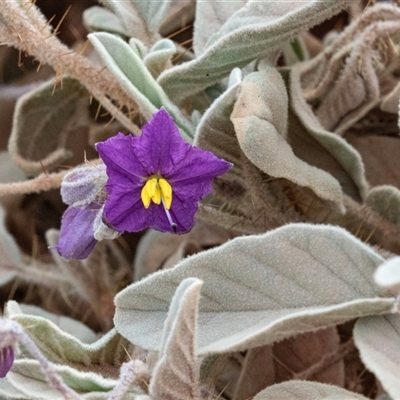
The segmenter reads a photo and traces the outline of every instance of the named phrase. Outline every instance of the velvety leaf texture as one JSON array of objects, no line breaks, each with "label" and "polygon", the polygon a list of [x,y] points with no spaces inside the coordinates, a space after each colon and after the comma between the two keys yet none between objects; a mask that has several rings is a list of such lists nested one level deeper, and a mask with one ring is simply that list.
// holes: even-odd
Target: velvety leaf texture
[{"label": "velvety leaf texture", "polygon": [[164,106],[170,115],[173,116],[176,123],[181,129],[185,137],[189,140],[193,135],[193,128],[180,111],[168,98],[161,87],[154,79],[136,52],[125,42],[121,39],[113,35],[103,32],[89,34],[88,37],[111,73],[115,76],[122,88],[138,105],[144,117],[149,120],[157,110]]},{"label": "velvety leaf texture", "polygon": [[189,278],[182,282],[178,288],[172,301],[168,316],[163,332],[162,347],[159,360],[154,370],[149,389],[150,395],[157,399],[170,400],[195,400],[200,397],[199,384],[199,374],[195,352],[196,342],[197,311],[202,283],[199,279]]},{"label": "velvety leaf texture", "polygon": [[[6,313],[8,317],[20,323],[35,342],[46,357],[53,363],[75,366],[82,370],[92,371],[97,370],[102,371],[102,368],[109,371],[114,366],[115,370],[119,368],[120,363],[126,361],[127,357],[124,347],[129,349],[129,344],[114,330],[112,330],[98,340],[91,343],[84,343],[76,337],[61,328],[54,323],[55,315],[51,319],[38,315],[31,315],[23,312],[16,302],[11,301],[7,303]],[[83,328],[80,322],[69,319],[63,321],[69,325],[68,331],[76,333],[83,332]]]},{"label": "velvety leaf texture", "polygon": [[339,387],[315,382],[301,381],[290,381],[280,384],[274,385],[264,390],[255,396],[253,400],[323,400],[327,399],[338,400],[367,400],[367,398],[357,393],[352,392]]},{"label": "velvety leaf texture", "polygon": [[361,316],[389,311],[395,300],[388,293],[377,288],[372,279],[373,271],[384,260],[364,244],[342,229],[330,226],[316,226],[305,224],[291,224],[261,235],[237,238],[219,247],[185,259],[172,269],[156,273],[129,287],[115,297],[116,313],[114,321],[118,331],[132,342],[146,349],[159,350],[162,328],[172,296],[182,280],[189,277],[196,277],[204,281],[200,304],[198,326],[198,354],[241,350],[274,342],[299,333],[333,325]]},{"label": "velvety leaf texture", "polygon": [[357,321],[354,330],[354,336],[355,342],[360,351],[361,358],[367,368],[373,372],[378,378],[384,388],[393,399],[400,398],[400,334],[400,315],[394,314],[395,315],[374,316],[363,318]]},{"label": "velvety leaf texture", "polygon": [[231,116],[240,146],[248,158],[259,168],[272,177],[285,178],[301,186],[309,187],[319,196],[336,204],[337,208],[344,210],[342,202],[342,192],[338,181],[326,172],[310,165],[297,158],[285,139],[287,127],[288,101],[285,85],[279,72],[273,68],[247,75],[241,85],[241,90]]},{"label": "velvety leaf texture", "polygon": [[14,116],[14,121],[8,147],[9,152],[13,159],[22,169],[31,174],[39,174],[45,169],[50,169],[64,161],[73,154],[61,145],[68,130],[79,124],[79,115],[86,109],[78,100],[85,98],[85,105],[87,93],[79,81],[68,77],[63,77],[62,87],[59,82],[56,89],[54,79],[44,83],[18,99]]},{"label": "velvety leaf texture", "polygon": [[227,20],[218,32],[209,39],[209,43],[213,43],[201,56],[190,62],[171,68],[160,75],[159,82],[171,98],[178,101],[211,85],[230,73],[234,67],[243,67],[258,57],[265,56],[278,49],[285,41],[294,37],[299,31],[306,30],[311,27],[338,13],[346,3],[346,0],[338,0],[334,2],[322,0],[310,0],[298,2],[251,1]]},{"label": "velvety leaf texture", "polygon": [[374,275],[375,282],[380,286],[384,288],[389,289],[395,294],[400,292],[400,257],[393,257],[379,266]]}]

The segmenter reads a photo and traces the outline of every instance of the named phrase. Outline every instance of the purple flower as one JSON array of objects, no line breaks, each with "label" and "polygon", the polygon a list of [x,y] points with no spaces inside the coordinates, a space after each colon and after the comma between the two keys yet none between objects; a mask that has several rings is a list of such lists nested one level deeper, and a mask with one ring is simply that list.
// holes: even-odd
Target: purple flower
[{"label": "purple flower", "polygon": [[14,351],[13,347],[10,345],[5,347],[1,348],[0,353],[0,378],[4,378],[12,367],[14,360]]},{"label": "purple flower", "polygon": [[63,201],[70,206],[65,212],[62,219],[59,239],[56,248],[58,253],[63,257],[67,259],[83,259],[87,257],[94,247],[97,241],[106,238],[114,239],[120,234],[103,223],[103,211],[106,195],[104,191],[104,186],[107,179],[104,165],[97,166],[85,166],[76,168],[67,174],[64,178],[61,187],[61,193]]},{"label": "purple flower", "polygon": [[127,231],[132,232],[140,231],[148,227],[165,232],[185,233],[192,228],[199,201],[212,190],[212,179],[226,172],[231,168],[231,164],[217,157],[212,153],[190,145],[182,139],[178,129],[166,110],[162,107],[144,127],[140,137],[126,136],[120,133],[104,142],[97,143],[96,148],[107,168],[108,179],[106,185],[107,198],[104,209],[104,218],[106,223],[119,232]]},{"label": "purple flower", "polygon": [[15,329],[15,322],[9,319],[5,318],[0,318],[0,378],[4,378],[11,369],[15,359],[15,355],[19,353],[18,346],[18,329]]}]

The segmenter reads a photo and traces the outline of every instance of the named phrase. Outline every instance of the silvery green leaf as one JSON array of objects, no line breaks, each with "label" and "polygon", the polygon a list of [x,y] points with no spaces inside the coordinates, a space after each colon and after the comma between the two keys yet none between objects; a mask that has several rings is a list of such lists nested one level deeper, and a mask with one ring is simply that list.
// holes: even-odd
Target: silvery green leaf
[{"label": "silvery green leaf", "polygon": [[400,225],[400,190],[393,186],[389,185],[383,185],[381,186],[377,186],[373,188],[368,192],[365,202],[368,205],[376,212],[391,222],[396,225]]},{"label": "silvery green leaf", "polygon": [[207,248],[214,247],[223,243],[232,238],[232,233],[223,228],[214,225],[210,225],[198,220],[191,231],[182,235],[177,235],[153,230],[149,230],[142,236],[136,250],[134,262],[134,281],[137,281],[148,275],[161,269],[166,269],[173,266],[184,257],[198,252],[202,249]]},{"label": "silvery green leaf", "polygon": [[299,381],[293,380],[271,386],[256,395],[253,400],[329,400],[369,400],[358,393],[351,392],[340,387],[321,383],[306,381]]},{"label": "silvery green leaf", "polygon": [[[14,389],[22,393],[24,397],[34,400],[64,400],[64,396],[54,389],[50,387],[45,378],[38,361],[34,360],[23,359],[15,361],[11,370],[7,375],[6,380],[12,385]],[[55,365],[55,370],[69,387],[82,394],[83,399],[98,398],[93,395],[102,397],[114,387],[117,381],[114,379],[106,378],[96,373],[79,371],[70,367],[63,365]],[[88,397],[83,395],[88,393]],[[0,394],[1,392],[1,383],[0,385]]]},{"label": "silvery green leaf", "polygon": [[132,342],[146,349],[159,350],[161,345],[161,334],[169,305],[176,289],[184,278],[195,277],[204,281],[200,304],[198,326],[198,355],[237,351],[275,342],[296,334],[330,326],[358,317],[389,311],[396,300],[373,283],[372,274],[377,267],[384,259],[346,231],[338,227],[303,224],[290,224],[261,235],[236,238],[214,249],[200,253],[184,260],[172,269],[155,273],[121,291],[115,298],[116,312],[114,322],[118,331]]},{"label": "silvery green leaf", "polygon": [[394,293],[400,294],[400,257],[393,257],[380,265],[377,269],[374,275],[374,280],[379,286],[390,290]]},{"label": "silvery green leaf", "polygon": [[301,186],[307,187],[314,191],[319,197],[332,202],[340,209],[344,211],[342,192],[339,182],[329,174],[321,169],[311,166],[295,156],[290,146],[285,140],[288,126],[288,98],[284,82],[278,71],[272,67],[262,71],[251,73],[244,78],[231,117],[240,147],[253,164],[269,175],[276,178],[284,178]]},{"label": "silvery green leaf", "polygon": [[[62,84],[58,83],[56,90],[54,79],[44,83],[30,92],[27,93],[18,99],[14,115],[14,122],[8,146],[9,153],[14,161],[25,171],[31,174],[39,174],[45,169],[50,169],[60,164],[72,155],[70,151],[62,147],[67,133],[79,125],[84,124],[87,111],[87,92],[78,80],[68,77],[63,77]],[[80,103],[84,101],[85,105]]]},{"label": "silvery green leaf", "polygon": [[241,161],[241,151],[238,145],[233,124],[230,119],[230,116],[239,91],[242,78],[240,69],[236,68],[231,72],[229,80],[228,88],[218,99],[214,101],[201,118],[196,130],[195,139],[195,144],[202,148],[210,150],[219,157],[233,163],[233,166],[229,173],[231,175],[237,175],[241,177],[242,173],[240,169]]},{"label": "silvery green leaf", "polygon": [[174,119],[176,123],[181,129],[182,134],[185,139],[190,140],[194,135],[192,126],[177,107],[170,101],[163,90],[154,79],[137,54],[129,45],[119,38],[107,33],[92,33],[87,36],[101,57],[106,66],[119,82],[123,90],[135,101],[146,120],[149,120],[155,112],[163,106]]},{"label": "silvery green leaf", "polygon": [[338,0],[334,2],[329,2],[322,0],[312,0],[297,2],[256,1],[252,0],[224,23],[220,30],[208,40],[212,43],[202,55],[193,61],[175,67],[163,72],[158,80],[166,92],[175,102],[179,102],[191,94],[198,92],[227,76],[234,67],[244,67],[256,58],[268,55],[278,49],[287,40],[294,37],[300,31],[307,30],[313,26],[338,13],[347,4],[346,0]]},{"label": "silvery green leaf", "polygon": [[147,47],[145,46],[143,42],[136,38],[130,38],[129,41],[129,45],[135,52],[139,57],[139,58],[144,59],[148,51]]},{"label": "silvery green leaf", "polygon": [[146,66],[151,73],[154,78],[157,78],[161,72],[168,68],[172,66],[171,57],[175,54],[177,50],[175,44],[171,40],[167,39],[161,39],[150,49],[148,54],[144,58],[144,62]]},{"label": "silvery green leaf", "polygon": [[92,32],[99,31],[103,31],[112,33],[117,34],[123,36],[129,36],[122,24],[119,18],[112,12],[102,7],[94,6],[87,9],[83,12],[83,22],[85,26],[88,30]]},{"label": "silvery green leaf", "polygon": [[[321,152],[325,151],[331,154],[338,164],[339,169],[334,165],[330,165],[324,161],[327,166],[328,171],[340,181],[344,187],[350,187],[350,184],[354,184],[358,192],[357,197],[364,199],[368,190],[369,186],[365,176],[365,168],[361,157],[357,150],[341,137],[324,129],[303,96],[300,82],[301,64],[297,64],[291,68],[289,82],[290,102],[290,106],[295,116],[300,122],[310,136],[314,139],[317,146],[322,147],[319,156],[321,160]],[[302,154],[302,159],[312,164],[318,162],[318,157],[316,159],[312,146],[309,146]],[[309,160],[310,156],[306,155],[311,152],[314,157]],[[296,132],[293,132],[293,136],[296,136]],[[350,178],[351,183],[347,182]]]},{"label": "silvery green leaf", "polygon": [[51,322],[59,327],[64,332],[73,336],[83,343],[92,343],[98,339],[98,337],[95,332],[81,322],[65,316],[51,313],[37,306],[25,304],[19,304],[11,300],[7,305],[8,315],[10,316],[20,314],[36,316],[41,317]]},{"label": "silvery green leaf", "polygon": [[359,350],[361,358],[366,367],[376,375],[387,393],[394,399],[400,398],[400,367],[400,314],[394,314],[393,315],[373,316],[361,318],[357,321],[354,330],[354,337],[355,343]]},{"label": "silvery green leaf", "polygon": [[129,37],[134,37],[144,42],[146,45],[150,43],[150,39],[147,31],[145,26],[145,22],[139,15],[137,10],[132,2],[133,1],[107,0],[100,0],[101,4],[102,3],[114,13],[118,18],[123,29]]},{"label": "silvery green leaf", "polygon": [[19,266],[22,264],[21,252],[13,236],[7,230],[5,221],[6,215],[5,211],[1,205],[0,207],[0,286],[1,286],[9,282],[17,275],[17,271],[12,267]]},{"label": "silvery green leaf", "polygon": [[[53,322],[55,317],[48,319],[42,316],[26,314],[20,308],[17,303],[13,301],[8,301],[6,308],[6,315],[10,318],[20,323],[35,342],[46,357],[52,362],[71,366],[78,365],[81,370],[94,371],[100,372],[105,371],[118,370],[121,363],[125,361],[127,357],[125,349],[130,349],[129,343],[124,339],[114,330],[112,330],[96,341],[89,344],[81,341],[74,335],[63,330]],[[80,322],[65,317],[57,322],[68,325],[68,331],[76,331],[88,338],[88,331],[84,332]]]},{"label": "silvery green leaf", "polygon": [[131,2],[137,10],[141,18],[145,23],[147,30],[153,34],[157,33],[168,12],[170,6],[171,0],[146,1],[138,0],[130,0]]},{"label": "silvery green leaf", "polygon": [[222,26],[232,15],[246,4],[249,0],[230,0],[224,1],[204,0],[202,1],[197,1],[196,6],[196,16],[194,24],[193,45],[194,52],[197,57],[201,55],[212,43],[210,41],[213,35],[217,33]]},{"label": "silvery green leaf", "polygon": [[200,398],[199,381],[199,372],[195,353],[196,349],[197,323],[198,306],[202,282],[194,278],[188,278],[181,282],[174,295],[164,327],[159,358],[159,360],[154,369],[149,388],[149,394],[155,398],[159,398],[165,400],[197,400]]}]

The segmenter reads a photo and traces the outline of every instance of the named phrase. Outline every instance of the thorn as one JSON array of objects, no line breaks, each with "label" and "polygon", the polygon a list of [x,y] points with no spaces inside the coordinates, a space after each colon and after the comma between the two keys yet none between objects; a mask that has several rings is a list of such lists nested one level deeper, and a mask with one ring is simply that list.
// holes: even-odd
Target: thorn
[{"label": "thorn", "polygon": [[46,23],[40,30],[40,32],[44,32],[42,31],[47,28],[51,23],[55,17],[56,15],[54,14]]},{"label": "thorn", "polygon": [[48,173],[45,168],[42,162],[42,160],[39,160],[40,165],[43,172],[47,177]]},{"label": "thorn", "polygon": [[190,46],[190,47],[186,49],[183,53],[181,53],[177,56],[172,59],[171,62],[174,63],[180,58],[185,55],[185,54],[193,49],[193,46]]},{"label": "thorn", "polygon": [[89,41],[88,39],[87,39],[82,46],[82,47],[77,53],[77,54],[82,55],[88,46],[90,42]]},{"label": "thorn", "polygon": [[109,127],[107,126],[111,125],[111,123],[115,120],[116,116],[115,115],[113,116],[112,117],[107,123],[105,126],[105,127]]},{"label": "thorn", "polygon": [[101,107],[101,103],[99,103],[98,106],[95,116],[94,120],[97,121],[97,119],[98,119]]},{"label": "thorn", "polygon": [[58,35],[59,31],[59,29],[64,20],[69,12],[72,6],[71,4],[64,13],[59,22],[54,30],[54,35]]},{"label": "thorn", "polygon": [[194,25],[190,24],[182,28],[175,32],[174,32],[168,36],[166,37],[170,39],[182,32],[188,29]]}]

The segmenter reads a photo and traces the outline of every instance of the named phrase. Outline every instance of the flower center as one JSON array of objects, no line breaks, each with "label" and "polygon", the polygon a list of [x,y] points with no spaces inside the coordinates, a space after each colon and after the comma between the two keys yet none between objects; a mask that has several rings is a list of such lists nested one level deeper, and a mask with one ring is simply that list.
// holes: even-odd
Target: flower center
[{"label": "flower center", "polygon": [[172,200],[172,188],[170,184],[164,179],[160,177],[154,177],[149,179],[148,179],[141,191],[141,197],[143,204],[146,209],[150,206],[151,201],[158,205],[162,203],[168,220],[172,228],[175,233],[177,232],[177,225],[173,221],[169,210],[171,206]]},{"label": "flower center", "polygon": [[162,202],[166,210],[170,209],[172,201],[172,189],[170,184],[164,178],[154,178],[148,179],[141,191],[141,197],[143,204],[146,209],[150,206],[151,201],[158,205]]}]

